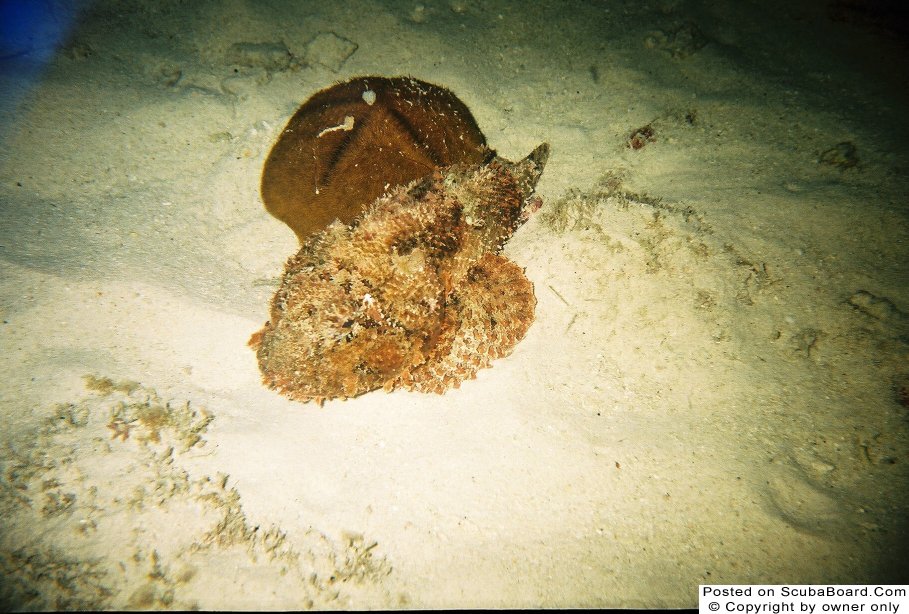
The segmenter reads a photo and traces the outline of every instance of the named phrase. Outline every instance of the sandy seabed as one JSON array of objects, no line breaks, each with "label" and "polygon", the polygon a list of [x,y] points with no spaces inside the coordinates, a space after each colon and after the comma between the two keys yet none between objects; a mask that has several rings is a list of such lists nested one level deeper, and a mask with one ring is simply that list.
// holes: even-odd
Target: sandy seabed
[{"label": "sandy seabed", "polygon": [[[350,608],[590,606],[693,607],[700,583],[905,583],[909,509],[909,136],[906,55],[898,25],[853,2],[569,2],[531,3],[482,0],[311,2],[235,0],[77,3],[44,2],[42,21],[29,37],[6,31],[0,61],[0,421],[0,606],[6,608]],[[535,285],[536,321],[512,354],[444,396],[379,391],[323,405],[295,403],[263,387],[248,337],[262,326],[284,262],[297,248],[293,232],[265,213],[257,190],[264,157],[290,115],[312,93],[342,79],[364,74],[409,75],[448,87],[470,107],[492,148],[515,160],[546,140],[554,151],[537,189],[545,204],[505,248]]]}]

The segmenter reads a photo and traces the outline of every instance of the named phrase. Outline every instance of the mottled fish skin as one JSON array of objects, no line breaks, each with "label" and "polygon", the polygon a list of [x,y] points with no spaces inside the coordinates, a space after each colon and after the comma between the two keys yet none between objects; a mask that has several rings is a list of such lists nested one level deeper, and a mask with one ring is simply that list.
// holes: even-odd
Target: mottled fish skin
[{"label": "mottled fish skin", "polygon": [[499,253],[504,245],[540,201],[532,195],[549,155],[548,144],[542,144],[523,160],[513,163],[497,157],[486,164],[450,167],[392,191],[374,202],[349,225],[337,222],[310,238],[287,263],[281,286],[273,299],[270,322],[249,341],[256,351],[265,383],[291,398],[302,401],[353,397],[376,388],[398,388],[441,393],[472,377],[493,360],[509,354],[533,321],[535,302],[532,285],[520,268]]}]

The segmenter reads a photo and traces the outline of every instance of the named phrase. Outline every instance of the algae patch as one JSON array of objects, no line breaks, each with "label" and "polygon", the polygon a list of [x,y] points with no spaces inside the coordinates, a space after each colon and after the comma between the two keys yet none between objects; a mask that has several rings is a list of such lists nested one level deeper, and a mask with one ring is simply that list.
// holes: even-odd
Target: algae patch
[{"label": "algae patch", "polygon": [[294,536],[278,527],[254,523],[245,514],[240,493],[229,485],[229,476],[205,469],[204,461],[215,452],[204,437],[215,416],[190,402],[162,398],[156,391],[138,383],[86,375],[87,396],[55,406],[46,419],[25,438],[6,442],[0,462],[0,511],[5,523],[0,539],[0,606],[3,610],[90,609],[210,609],[249,607],[261,602],[250,582],[267,587],[279,596],[273,607],[348,607],[357,593],[368,592],[375,603],[386,597],[379,583],[392,569],[375,550],[375,542],[347,539],[333,540],[312,528]]}]

